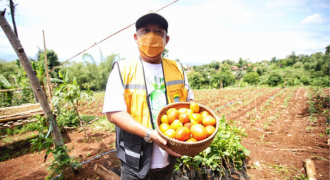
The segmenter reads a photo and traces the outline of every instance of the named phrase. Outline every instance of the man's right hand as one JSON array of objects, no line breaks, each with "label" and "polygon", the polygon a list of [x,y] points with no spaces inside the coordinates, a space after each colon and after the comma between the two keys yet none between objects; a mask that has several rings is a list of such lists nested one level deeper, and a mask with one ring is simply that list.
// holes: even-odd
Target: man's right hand
[{"label": "man's right hand", "polygon": [[165,151],[169,154],[174,156],[177,157],[181,157],[182,155],[177,153],[171,149],[171,148],[167,146],[167,141],[160,136],[156,130],[152,130],[151,135],[150,133],[151,141],[152,139],[153,143],[155,143]]}]

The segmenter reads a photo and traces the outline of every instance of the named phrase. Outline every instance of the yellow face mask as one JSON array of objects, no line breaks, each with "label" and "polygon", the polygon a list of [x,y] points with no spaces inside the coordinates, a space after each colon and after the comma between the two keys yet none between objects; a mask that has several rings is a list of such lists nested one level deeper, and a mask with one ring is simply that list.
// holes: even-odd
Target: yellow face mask
[{"label": "yellow face mask", "polygon": [[138,43],[139,50],[141,55],[144,56],[151,57],[155,57],[162,53],[165,47],[165,40],[159,35],[153,32],[148,32],[150,33],[145,34],[139,38]]}]

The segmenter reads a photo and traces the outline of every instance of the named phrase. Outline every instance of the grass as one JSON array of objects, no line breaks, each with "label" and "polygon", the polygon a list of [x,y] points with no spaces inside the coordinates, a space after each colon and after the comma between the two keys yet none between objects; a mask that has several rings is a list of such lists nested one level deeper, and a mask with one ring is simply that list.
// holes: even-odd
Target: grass
[{"label": "grass", "polygon": [[101,118],[90,125],[90,128],[96,129],[100,129],[112,132],[115,132],[115,125],[109,122],[109,121],[105,116],[101,117],[99,117]]}]

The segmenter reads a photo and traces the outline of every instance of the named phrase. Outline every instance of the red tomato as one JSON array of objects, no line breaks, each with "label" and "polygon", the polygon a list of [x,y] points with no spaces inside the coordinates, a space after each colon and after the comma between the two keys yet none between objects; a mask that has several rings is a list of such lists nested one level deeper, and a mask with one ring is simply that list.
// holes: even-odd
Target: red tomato
[{"label": "red tomato", "polygon": [[190,130],[186,127],[181,127],[177,129],[175,133],[175,138],[180,141],[184,141],[190,138]]},{"label": "red tomato", "polygon": [[184,127],[188,127],[186,128],[190,129],[192,125],[191,123],[186,123],[185,122]]},{"label": "red tomato", "polygon": [[202,121],[202,124],[205,126],[215,126],[216,122],[216,121],[212,116],[208,115],[209,116],[205,116]]},{"label": "red tomato", "polygon": [[184,114],[180,114],[179,117],[180,122],[184,124],[188,122],[189,122],[189,115],[186,113],[182,113]]},{"label": "red tomato", "polygon": [[206,138],[207,136],[207,132],[204,126],[200,124],[193,124],[190,129],[191,133],[193,137],[194,138],[199,141],[200,141]]},{"label": "red tomato", "polygon": [[178,118],[180,114],[176,109],[172,109],[174,110],[171,110],[167,116],[168,123],[171,124],[174,120],[178,119]]}]

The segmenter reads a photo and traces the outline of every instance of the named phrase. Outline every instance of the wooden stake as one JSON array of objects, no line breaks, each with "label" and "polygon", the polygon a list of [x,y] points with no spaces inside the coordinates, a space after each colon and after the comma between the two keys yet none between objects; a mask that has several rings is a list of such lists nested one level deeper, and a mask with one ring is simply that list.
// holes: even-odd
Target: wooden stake
[{"label": "wooden stake", "polygon": [[40,105],[42,108],[49,125],[53,126],[52,127],[52,138],[56,146],[57,145],[63,146],[64,144],[59,128],[57,124],[55,115],[53,114],[45,96],[44,92],[43,92],[38,79],[36,75],[36,73],[33,69],[23,48],[20,42],[11,28],[4,16],[5,15],[4,11],[0,11],[0,25],[2,29],[6,35],[13,48],[20,60],[22,65],[24,68],[29,79],[34,92],[35,92],[39,101]]},{"label": "wooden stake", "polygon": [[98,175],[102,177],[103,179],[108,180],[120,180],[120,177],[118,175],[111,171],[107,169],[103,166],[99,164],[96,163],[94,166],[93,171]]},{"label": "wooden stake", "polygon": [[307,178],[308,176],[308,180],[316,180],[316,171],[314,162],[311,159],[307,159],[303,162],[305,163]]},{"label": "wooden stake", "polygon": [[46,73],[47,83],[49,98],[49,102],[52,109],[53,109],[52,102],[52,95],[51,82],[49,76],[48,69],[48,65],[47,52],[45,40],[44,30],[43,31],[44,48],[45,61]]}]

